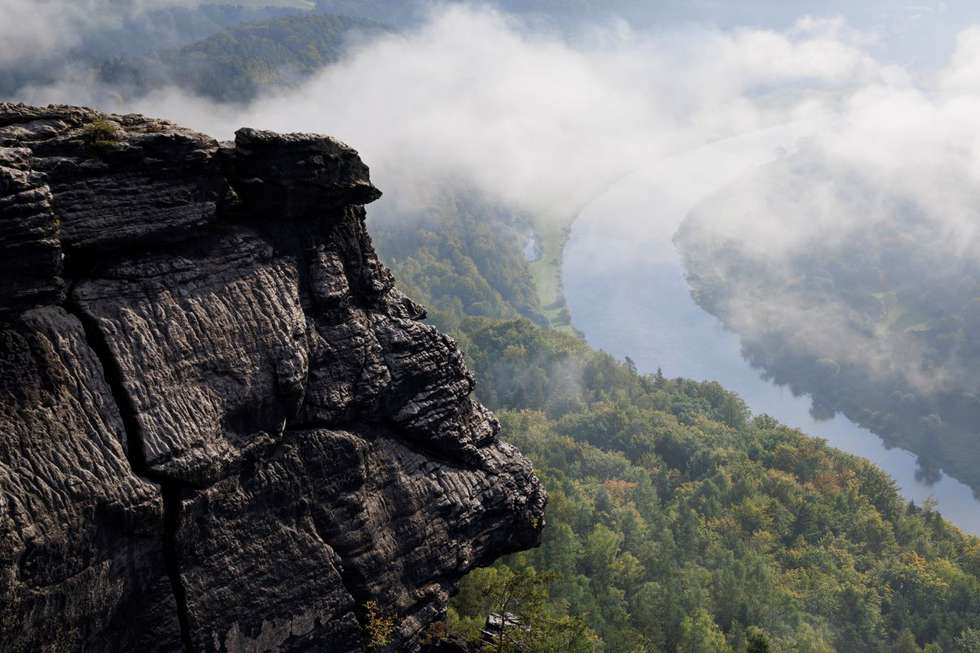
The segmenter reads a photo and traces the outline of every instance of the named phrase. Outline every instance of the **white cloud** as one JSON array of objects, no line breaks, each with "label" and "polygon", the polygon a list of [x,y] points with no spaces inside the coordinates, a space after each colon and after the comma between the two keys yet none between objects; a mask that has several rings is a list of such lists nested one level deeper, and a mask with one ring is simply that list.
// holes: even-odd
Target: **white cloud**
[{"label": "white cloud", "polygon": [[695,29],[656,34],[633,31],[620,22],[592,30],[575,44],[556,35],[534,32],[515,19],[488,9],[458,6],[434,12],[428,22],[414,30],[382,37],[361,46],[339,65],[331,66],[297,90],[262,98],[246,107],[217,106],[168,88],[128,102],[84,79],[23,92],[27,100],[85,102],[119,110],[139,110],[168,117],[226,138],[241,124],[287,131],[327,132],[354,144],[371,164],[382,187],[408,196],[414,181],[428,177],[457,176],[506,202],[539,211],[569,211],[618,177],[658,157],[720,137],[819,114],[831,107],[842,90],[883,79],[889,72],[866,54],[855,34],[844,29],[841,23],[810,20],[785,33],[763,30],[724,31]]},{"label": "white cloud", "polygon": [[[165,88],[143,98],[125,100],[83,78],[25,91],[24,99],[95,104],[112,110],[135,110],[161,115],[226,139],[241,125],[290,131],[330,133],[354,145],[368,162],[389,206],[413,201],[431,179],[457,178],[503,202],[541,213],[568,214],[620,177],[664,157],[717,139],[788,122],[809,122],[814,131],[796,159],[807,164],[748,183],[717,212],[711,228],[739,242],[751,256],[775,265],[816,243],[845,242],[853,229],[893,220],[890,203],[901,199],[923,207],[946,253],[974,254],[980,189],[980,30],[964,30],[948,66],[926,79],[875,57],[880,34],[856,30],[840,18],[803,17],[786,30],[679,27],[646,33],[617,21],[582,32],[577,40],[532,30],[515,18],[483,8],[457,6],[436,11],[419,28],[371,40],[297,89],[261,98],[248,106],[219,105]],[[846,307],[829,305],[816,312],[790,298],[772,298],[771,315],[799,318],[807,333],[827,335],[813,346],[828,348],[836,342],[860,352],[845,324]]]},{"label": "white cloud", "polygon": [[[768,278],[787,280],[784,290],[745,275],[737,279],[723,265],[713,272],[726,278],[728,322],[749,339],[777,330],[810,355],[858,364],[869,374],[901,378],[920,390],[975,392],[980,386],[973,371],[965,367],[957,349],[941,356],[929,350],[942,339],[920,339],[914,331],[919,325],[963,318],[974,297],[945,298],[952,288],[968,288],[980,269],[980,133],[980,29],[964,29],[949,64],[919,86],[878,81],[850,90],[831,120],[802,145],[790,164],[781,164],[762,174],[753,174],[699,207],[689,242],[728,243]],[[897,308],[888,308],[888,297],[882,297],[881,320],[870,319],[877,309],[861,305],[872,297],[853,297],[853,288],[838,285],[831,293],[798,292],[793,285],[806,257],[822,258],[853,269],[864,269],[854,257],[906,258],[904,262],[873,263],[866,268],[900,280],[903,268],[922,276],[904,289]],[[933,284],[934,305],[946,307],[935,314],[916,316],[901,328],[889,323],[907,302],[922,305],[924,284]],[[853,252],[854,242],[866,242],[871,233],[879,235],[882,248]]]}]

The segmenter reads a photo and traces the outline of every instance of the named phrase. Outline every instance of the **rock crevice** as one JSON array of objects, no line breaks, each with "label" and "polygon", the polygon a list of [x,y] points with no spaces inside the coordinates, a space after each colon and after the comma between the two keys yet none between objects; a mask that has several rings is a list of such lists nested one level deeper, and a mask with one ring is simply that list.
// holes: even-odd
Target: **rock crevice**
[{"label": "rock crevice", "polygon": [[180,631],[180,640],[185,653],[191,653],[195,650],[190,626],[190,615],[188,609],[187,598],[181,575],[177,539],[181,521],[183,499],[181,489],[173,484],[162,484],[161,489],[163,505],[163,531],[162,536],[163,556],[166,572],[174,599],[177,620]]},{"label": "rock crevice", "polygon": [[362,651],[364,644],[357,616],[369,600],[397,622],[388,650],[414,650],[423,628],[441,615],[457,580],[470,569],[539,541],[545,496],[526,459],[496,437],[500,426],[470,395],[474,384],[453,341],[421,321],[425,310],[400,293],[370,244],[363,205],[381,196],[355,151],[328,137],[243,130],[227,145],[164,121],[59,106],[40,108],[0,103],[0,250],[18,272],[0,281],[0,638],[14,651]]}]

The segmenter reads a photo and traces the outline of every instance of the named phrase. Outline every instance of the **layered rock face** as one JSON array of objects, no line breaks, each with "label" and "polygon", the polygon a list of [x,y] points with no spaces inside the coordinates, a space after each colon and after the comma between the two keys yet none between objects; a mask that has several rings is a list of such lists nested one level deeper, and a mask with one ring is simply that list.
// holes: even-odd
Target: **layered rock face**
[{"label": "layered rock face", "polygon": [[356,152],[331,138],[240,130],[234,144],[223,144],[162,120],[101,114],[79,108],[0,104],[0,647],[5,651],[363,651],[367,604],[395,624],[384,650],[415,650],[424,628],[441,615],[454,584],[472,567],[538,543],[545,496],[526,459],[498,438],[495,418],[469,397],[474,384],[453,341],[420,321],[425,311],[400,292],[370,246],[363,206],[380,196]]}]

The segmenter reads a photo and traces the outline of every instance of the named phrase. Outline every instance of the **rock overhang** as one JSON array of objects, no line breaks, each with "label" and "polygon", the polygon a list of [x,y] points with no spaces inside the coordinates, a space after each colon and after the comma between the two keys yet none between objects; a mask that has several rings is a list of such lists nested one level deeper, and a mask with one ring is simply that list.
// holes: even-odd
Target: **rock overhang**
[{"label": "rock overhang", "polygon": [[[538,543],[546,497],[530,465],[513,447],[499,441],[497,420],[469,396],[474,385],[455,342],[420,320],[425,310],[400,293],[370,244],[363,205],[381,196],[355,150],[329,137],[241,129],[232,147],[175,125],[139,116],[114,116],[74,107],[32,107],[0,105],[0,250],[44,252],[21,283],[0,287],[0,308],[7,332],[26,339],[0,352],[10,360],[31,360],[42,371],[56,365],[39,341],[72,342],[79,352],[59,361],[60,381],[38,384],[34,400],[8,400],[2,414],[12,434],[22,432],[40,403],[60,402],[64,422],[87,425],[69,433],[32,421],[34,456],[80,461],[106,472],[43,504],[26,488],[40,484],[61,487],[72,470],[12,456],[0,466],[0,493],[6,500],[43,507],[0,528],[0,581],[0,632],[23,619],[14,650],[34,650],[30,632],[42,617],[53,626],[53,642],[36,650],[117,650],[151,640],[198,650],[302,650],[316,642],[333,644],[337,651],[361,650],[358,610],[373,599],[399,621],[391,649],[412,648],[422,628],[440,614],[455,583],[469,568]],[[40,593],[27,591],[17,566],[38,546],[55,558],[79,550],[115,589],[59,618],[38,606],[78,597],[79,588],[55,582]],[[74,524],[91,536],[70,544],[65,533],[21,537],[46,518]],[[117,485],[143,488],[139,500],[121,501]],[[94,503],[118,516],[105,524],[86,507]],[[137,547],[127,561],[119,561],[109,546]],[[43,329],[25,315],[52,312]],[[145,535],[157,523],[163,535],[159,540]],[[85,619],[104,626],[82,629]],[[92,140],[98,128],[108,142]]]}]

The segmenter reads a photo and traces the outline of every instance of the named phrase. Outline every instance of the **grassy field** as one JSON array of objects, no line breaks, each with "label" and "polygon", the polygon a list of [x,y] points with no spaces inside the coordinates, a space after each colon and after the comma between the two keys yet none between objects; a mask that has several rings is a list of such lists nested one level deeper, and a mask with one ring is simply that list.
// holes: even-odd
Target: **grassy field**
[{"label": "grassy field", "polygon": [[563,294],[561,268],[563,252],[575,216],[542,215],[532,220],[532,226],[541,249],[541,257],[530,263],[531,272],[542,310],[553,328],[567,332],[574,332]]}]

